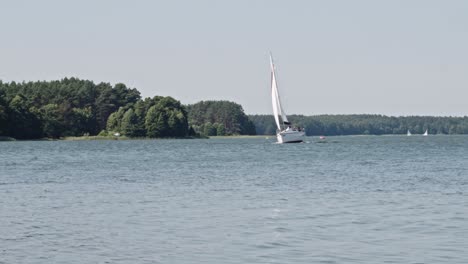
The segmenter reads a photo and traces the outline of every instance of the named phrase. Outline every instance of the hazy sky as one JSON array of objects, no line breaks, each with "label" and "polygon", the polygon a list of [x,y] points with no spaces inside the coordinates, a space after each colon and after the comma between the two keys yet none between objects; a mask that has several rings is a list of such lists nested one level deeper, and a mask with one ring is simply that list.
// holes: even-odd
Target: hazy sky
[{"label": "hazy sky", "polygon": [[122,82],[141,91],[143,96],[166,95],[172,96],[186,104],[211,99],[231,100],[240,103],[248,113],[271,113],[270,80],[268,52],[272,50],[277,64],[279,87],[286,112],[299,114],[374,113],[394,115],[468,115],[468,1],[395,0],[343,1],[276,1],[270,0],[200,1],[93,1],[89,0],[71,1],[60,0],[24,1],[0,1],[0,79],[7,81],[50,80],[73,76],[98,82]]}]

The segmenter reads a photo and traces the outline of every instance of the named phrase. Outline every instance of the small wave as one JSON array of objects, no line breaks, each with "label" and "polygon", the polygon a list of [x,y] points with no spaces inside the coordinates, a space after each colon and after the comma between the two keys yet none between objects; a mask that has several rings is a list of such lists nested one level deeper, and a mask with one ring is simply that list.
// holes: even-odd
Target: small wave
[{"label": "small wave", "polygon": [[275,232],[284,233],[292,231],[291,229],[283,227],[276,227],[274,230]]},{"label": "small wave", "polygon": [[222,192],[235,191],[235,189],[229,188],[221,188],[217,189],[211,189],[211,191],[216,192]]},{"label": "small wave", "polygon": [[122,182],[132,183],[136,183],[136,180],[132,179],[124,178],[119,178],[118,180]]},{"label": "small wave", "polygon": [[266,243],[259,245],[256,246],[256,248],[263,249],[269,249],[281,247],[290,247],[292,246],[286,243],[280,242],[266,242]]},{"label": "small wave", "polygon": [[53,180],[47,180],[41,183],[48,184],[50,183],[55,184],[61,184],[64,182],[61,182]]}]

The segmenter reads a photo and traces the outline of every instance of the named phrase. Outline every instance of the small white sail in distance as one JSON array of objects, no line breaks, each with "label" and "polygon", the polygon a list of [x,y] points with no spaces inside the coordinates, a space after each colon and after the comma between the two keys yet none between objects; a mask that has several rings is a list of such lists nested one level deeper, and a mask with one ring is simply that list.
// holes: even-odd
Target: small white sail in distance
[{"label": "small white sail in distance", "polygon": [[407,132],[407,136],[411,136],[412,135],[409,129]]},{"label": "small white sail in distance", "polygon": [[428,131],[427,128],[423,135],[424,136],[428,136]]},{"label": "small white sail in distance", "polygon": [[278,130],[281,130],[281,126],[280,124],[279,117],[280,115],[283,122],[284,123],[289,123],[286,115],[282,107],[278,90],[278,86],[276,76],[276,71],[271,52],[270,55],[271,77],[271,86],[272,100],[273,112],[275,120]]}]

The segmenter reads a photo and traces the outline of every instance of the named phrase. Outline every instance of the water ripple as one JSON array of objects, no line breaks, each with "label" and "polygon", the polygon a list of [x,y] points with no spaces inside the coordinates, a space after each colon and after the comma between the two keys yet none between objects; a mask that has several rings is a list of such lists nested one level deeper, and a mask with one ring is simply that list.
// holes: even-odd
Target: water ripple
[{"label": "water ripple", "polygon": [[280,145],[264,139],[162,140],[82,142],[17,142],[1,145],[0,162],[0,263],[465,263],[468,258],[468,194],[466,190],[468,170],[468,137],[437,136],[429,139],[400,137],[344,137],[328,138],[334,144],[315,144],[313,137],[308,144]]}]

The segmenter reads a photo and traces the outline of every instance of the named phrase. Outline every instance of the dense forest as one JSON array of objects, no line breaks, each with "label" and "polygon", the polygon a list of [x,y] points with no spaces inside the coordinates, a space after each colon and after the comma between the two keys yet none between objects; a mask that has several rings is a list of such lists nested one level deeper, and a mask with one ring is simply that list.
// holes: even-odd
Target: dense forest
[{"label": "dense forest", "polygon": [[176,137],[185,137],[196,134],[189,127],[187,117],[187,112],[180,102],[170,97],[155,96],[155,97],[137,101],[137,102],[120,108],[109,116],[107,122],[107,129],[99,134],[104,136],[117,133],[130,137],[148,137],[153,138]]},{"label": "dense forest", "polygon": [[0,125],[0,134],[20,139],[29,139],[45,137],[57,138],[64,136],[75,136],[87,133],[95,134],[106,128],[107,117],[113,112],[124,106],[130,105],[140,100],[140,93],[135,89],[130,89],[122,84],[111,85],[107,83],[94,84],[90,81],[73,78],[66,78],[59,81],[53,81],[47,82],[43,81],[18,83],[14,82],[8,83],[0,83],[0,111],[2,118]]},{"label": "dense forest", "polygon": [[210,136],[237,135],[255,135],[256,133],[254,124],[252,122],[244,112],[242,106],[236,103],[227,101],[202,101],[195,104],[189,105],[187,107],[189,122],[196,132],[203,135]]},{"label": "dense forest", "polygon": [[118,132],[129,136],[168,137],[183,137],[189,135],[189,130],[186,111],[180,102],[170,97],[155,97],[142,100],[139,91],[127,87],[120,83],[113,86],[108,83],[102,83],[96,84],[91,81],[74,78],[66,78],[58,81],[16,82],[6,83],[0,82],[0,136],[6,136],[18,139],[57,138],[68,136],[96,135],[97,134],[106,135],[108,131],[113,133]]},{"label": "dense forest", "polygon": [[[393,134],[406,134],[408,129],[415,134],[422,134],[427,128],[430,134],[468,134],[468,117],[443,117],[421,116],[393,117],[381,115],[320,115],[314,116],[292,115],[287,117],[294,125],[305,128],[307,135],[361,135],[370,134],[374,135]],[[262,135],[272,135],[276,133],[276,126],[272,115],[250,115],[249,117],[253,122],[256,128],[256,133]]]},{"label": "dense forest", "polygon": [[4,83],[0,81],[0,137],[9,137],[19,139],[59,138],[70,136],[97,135],[104,136],[113,135],[117,133],[130,137],[147,137],[154,138],[195,136],[200,135],[220,135],[255,134],[255,129],[253,124],[244,113],[242,107],[235,103],[224,101],[208,101],[186,106],[173,98],[158,96],[142,99],[138,90],[129,88],[124,84],[95,83],[91,81],[74,78],[66,78],[58,81],[16,82]]}]

